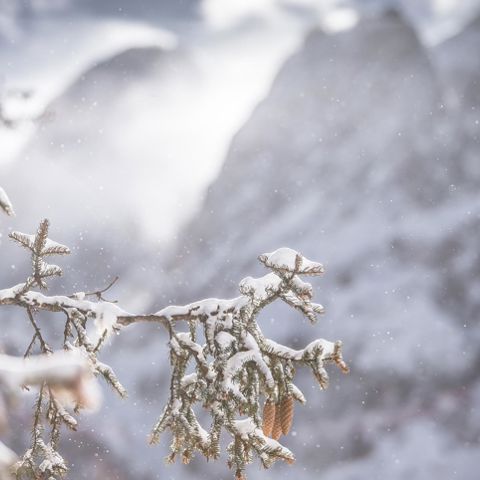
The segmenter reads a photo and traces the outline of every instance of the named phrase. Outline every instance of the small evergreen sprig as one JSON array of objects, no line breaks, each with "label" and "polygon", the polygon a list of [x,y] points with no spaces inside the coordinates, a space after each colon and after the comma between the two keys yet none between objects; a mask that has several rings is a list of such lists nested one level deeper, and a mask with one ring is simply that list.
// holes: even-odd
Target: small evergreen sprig
[{"label": "small evergreen sprig", "polygon": [[46,279],[56,276],[60,276],[63,274],[62,270],[59,266],[46,263],[45,257],[55,255],[65,255],[70,254],[69,248],[63,245],[53,241],[48,238],[49,222],[46,218],[40,224],[36,234],[32,235],[14,231],[8,235],[9,237],[31,252],[32,274],[27,280],[25,285],[26,291],[32,287],[37,286],[42,289],[47,289]]}]

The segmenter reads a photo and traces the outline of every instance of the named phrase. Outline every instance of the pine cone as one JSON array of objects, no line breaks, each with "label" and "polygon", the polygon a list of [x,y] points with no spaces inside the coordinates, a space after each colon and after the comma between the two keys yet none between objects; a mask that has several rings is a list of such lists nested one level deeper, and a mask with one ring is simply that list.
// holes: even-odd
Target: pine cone
[{"label": "pine cone", "polygon": [[294,412],[294,401],[292,395],[287,395],[282,399],[280,413],[281,430],[284,435],[288,434],[291,428],[293,420]]},{"label": "pine cone", "polygon": [[281,404],[277,404],[276,406],[275,404],[275,418],[271,436],[274,440],[278,440],[282,434],[281,413]]},{"label": "pine cone", "polygon": [[274,424],[275,416],[275,405],[272,401],[267,400],[264,405],[263,414],[263,432],[266,437],[271,437]]}]

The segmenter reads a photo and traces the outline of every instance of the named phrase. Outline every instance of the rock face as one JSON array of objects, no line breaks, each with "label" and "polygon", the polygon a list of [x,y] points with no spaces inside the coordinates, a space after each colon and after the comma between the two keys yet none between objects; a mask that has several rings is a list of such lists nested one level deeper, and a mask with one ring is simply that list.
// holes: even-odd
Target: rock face
[{"label": "rock face", "polygon": [[[84,215],[100,227],[100,223],[120,209],[123,217],[133,219],[137,213],[118,192],[125,189],[135,189],[136,182],[146,165],[152,164],[160,169],[162,160],[155,157],[154,151],[146,157],[141,150],[134,158],[132,152],[128,151],[152,140],[153,132],[144,127],[146,111],[144,107],[146,102],[159,109],[158,86],[177,64],[178,56],[153,47],[131,49],[93,67],[80,78],[61,96],[48,107],[48,116],[22,156],[22,162],[26,170],[17,174],[17,183],[23,182],[25,188],[32,188],[34,192],[56,191],[64,200],[64,208],[52,208],[52,222],[64,220],[70,209],[82,198]],[[24,208],[23,202],[29,203],[27,212],[32,212],[29,200],[18,198],[19,208]],[[106,207],[105,212],[97,212],[98,203]],[[76,221],[79,225],[86,219],[77,217]],[[119,129],[124,132],[123,139],[118,136]],[[143,108],[135,108],[136,101]],[[115,172],[111,169],[115,163]],[[4,175],[11,173],[5,170]]]},{"label": "rock face", "polygon": [[[180,82],[177,76],[188,79],[194,78],[195,68],[184,50],[166,51],[157,47],[144,47],[127,50],[94,66],[72,84],[70,88],[48,107],[47,116],[17,163],[3,167],[1,174],[12,194],[18,215],[11,227],[24,231],[30,231],[41,218],[48,217],[53,227],[52,236],[61,225],[63,241],[69,243],[76,253],[72,261],[77,263],[79,276],[82,271],[102,271],[106,276],[115,256],[115,266],[124,271],[132,261],[121,261],[124,251],[130,251],[138,260],[138,255],[156,255],[151,249],[151,240],[140,239],[142,216],[156,211],[155,221],[164,218],[176,200],[162,194],[167,178],[178,168],[165,153],[172,142],[163,131],[163,124],[168,121],[170,105],[165,98],[175,96]],[[80,266],[94,256],[98,265]],[[188,191],[188,177],[183,183]],[[30,195],[20,195],[27,190]],[[141,243],[142,249],[134,247]]]},{"label": "rock face", "polygon": [[[477,441],[480,432],[473,420],[480,384],[478,376],[479,353],[475,345],[479,335],[478,275],[480,270],[478,247],[480,197],[479,150],[475,135],[456,121],[476,102],[475,78],[467,80],[455,65],[448,76],[438,49],[429,56],[412,31],[398,16],[388,15],[379,19],[365,19],[353,30],[331,36],[312,31],[301,50],[290,59],[279,74],[269,94],[234,139],[221,174],[210,189],[203,210],[184,232],[172,266],[177,281],[189,295],[175,296],[181,302],[208,295],[233,295],[240,276],[255,271],[254,256],[285,244],[327,264],[327,273],[317,297],[328,307],[325,321],[314,331],[280,309],[272,309],[270,318],[265,318],[265,332],[296,347],[315,335],[343,339],[353,369],[349,378],[335,378],[332,389],[325,393],[308,390],[310,406],[299,413],[289,446],[299,455],[296,468],[281,472],[282,478],[313,478],[338,479],[385,478],[446,479],[461,471],[462,478],[475,479],[474,457],[479,453]],[[463,49],[464,42],[479,46],[475,31],[469,31],[443,47]],[[451,84],[461,101],[455,107],[444,101]],[[467,69],[471,55],[454,59]],[[266,478],[252,469],[251,478]],[[303,386],[308,389],[312,382],[305,377]]]},{"label": "rock face", "polygon": [[440,73],[444,80],[445,86],[445,102],[450,108],[450,114],[456,116],[456,121],[460,128],[459,135],[463,135],[464,139],[462,143],[464,148],[468,151],[468,163],[469,173],[473,174],[473,178],[476,182],[480,176],[480,164],[478,160],[478,153],[480,141],[480,58],[478,54],[480,46],[480,15],[470,23],[462,32],[446,41],[434,49],[433,53]]}]

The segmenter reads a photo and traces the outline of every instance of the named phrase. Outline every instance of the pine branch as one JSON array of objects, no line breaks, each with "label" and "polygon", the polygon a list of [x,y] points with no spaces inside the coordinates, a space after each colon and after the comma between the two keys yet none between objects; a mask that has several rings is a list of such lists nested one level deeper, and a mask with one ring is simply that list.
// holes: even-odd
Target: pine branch
[{"label": "pine branch", "polygon": [[[65,314],[62,348],[77,352],[87,362],[89,374],[100,375],[122,398],[128,394],[111,367],[98,359],[102,347],[113,331],[141,322],[157,322],[164,327],[169,339],[171,374],[169,399],[151,434],[150,443],[157,443],[162,432],[169,430],[172,435],[171,452],[167,459],[169,463],[180,457],[187,464],[198,451],[207,458],[219,458],[221,431],[227,432],[233,440],[228,447],[228,465],[234,470],[236,479],[246,479],[245,468],[257,456],[266,469],[279,459],[293,464],[294,455],[276,440],[289,433],[293,422],[294,400],[305,403],[305,396],[293,383],[297,366],[309,367],[322,390],[328,386],[327,364],[334,363],[345,373],[349,370],[342,357],[341,343],[318,338],[299,351],[277,343],[265,337],[257,320],[259,312],[273,302],[279,300],[300,312],[313,323],[324,310],[322,306],[313,302],[313,286],[302,280],[301,276],[318,276],[324,273],[323,266],[286,247],[258,257],[271,272],[259,278],[247,277],[240,282],[240,296],[230,299],[206,299],[183,306],[170,306],[150,314],[132,314],[102,296],[116,283],[117,277],[103,289],[87,293],[79,292],[70,296],[50,295],[34,290],[35,286],[45,291],[47,278],[62,274],[60,267],[45,262],[45,256],[69,254],[69,248],[48,239],[48,221],[44,220],[34,236],[12,231],[11,238],[31,253],[32,275],[25,282],[0,292],[0,305],[15,305],[25,309],[35,333],[26,354],[28,355],[37,341],[42,352],[50,353],[51,349],[36,322],[34,312],[41,311]],[[58,475],[65,471],[63,459],[55,457],[61,424],[75,430],[78,421],[66,408],[61,400],[60,389],[50,385],[48,392],[48,409],[44,413],[41,401],[37,405],[36,420],[43,413],[51,428],[50,443],[44,443],[40,421],[36,422],[33,447],[22,459],[21,468],[29,468],[28,473]],[[208,429],[202,427],[194,412],[195,404],[202,404],[210,414],[212,423]],[[80,383],[69,384],[68,391],[81,391]],[[188,332],[176,330],[180,322],[187,322]],[[38,451],[48,464],[38,463]],[[86,403],[77,399],[75,411]],[[94,334],[87,327],[90,321],[94,327]],[[205,344],[198,343],[197,338],[205,338]],[[186,373],[192,365],[194,373]],[[261,402],[266,399],[262,414]]]}]

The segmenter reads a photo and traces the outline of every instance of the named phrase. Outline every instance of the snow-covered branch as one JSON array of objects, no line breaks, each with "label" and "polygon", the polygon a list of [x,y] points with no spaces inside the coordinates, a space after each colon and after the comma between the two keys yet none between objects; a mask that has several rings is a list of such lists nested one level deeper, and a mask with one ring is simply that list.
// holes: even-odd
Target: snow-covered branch
[{"label": "snow-covered branch", "polygon": [[[87,359],[91,373],[102,376],[123,398],[127,394],[112,369],[97,358],[104,341],[112,332],[140,322],[157,322],[164,326],[169,339],[171,371],[170,397],[151,434],[151,442],[156,444],[161,433],[168,429],[173,437],[169,462],[180,456],[187,464],[197,451],[209,458],[218,458],[221,432],[226,431],[233,439],[228,448],[228,463],[239,480],[244,478],[245,467],[257,456],[266,468],[278,459],[293,463],[294,455],[278,442],[281,435],[286,435],[292,426],[294,400],[304,403],[306,398],[293,382],[296,368],[301,365],[310,368],[320,387],[325,389],[328,384],[327,363],[333,363],[346,373],[348,369],[342,357],[341,343],[317,338],[300,351],[281,345],[265,337],[257,320],[260,311],[274,301],[282,301],[301,313],[313,323],[325,309],[312,301],[314,288],[301,277],[323,275],[323,266],[288,248],[282,248],[258,257],[270,272],[259,278],[246,277],[239,284],[240,296],[230,299],[206,299],[183,306],[170,306],[150,314],[131,314],[116,304],[103,300],[102,291],[90,293],[79,292],[69,296],[49,295],[45,292],[49,276],[62,274],[60,267],[46,264],[45,256],[69,254],[68,248],[48,239],[48,222],[44,221],[34,236],[13,231],[10,238],[29,250],[32,258],[32,274],[25,282],[0,291],[0,305],[16,305],[25,309],[33,330],[32,342],[27,350],[28,355],[35,344],[45,353],[52,350],[36,324],[35,313],[40,310],[64,314],[64,349],[77,352]],[[72,428],[77,420],[58,404],[56,396],[44,388],[36,407],[41,413],[43,403],[47,402],[53,432],[49,443],[43,443],[41,430],[35,424],[34,433],[38,452],[46,454],[49,445],[56,445],[60,423]],[[194,412],[195,404],[201,404],[211,414],[211,424],[206,428],[202,427]],[[198,343],[201,336],[206,343]]]}]

